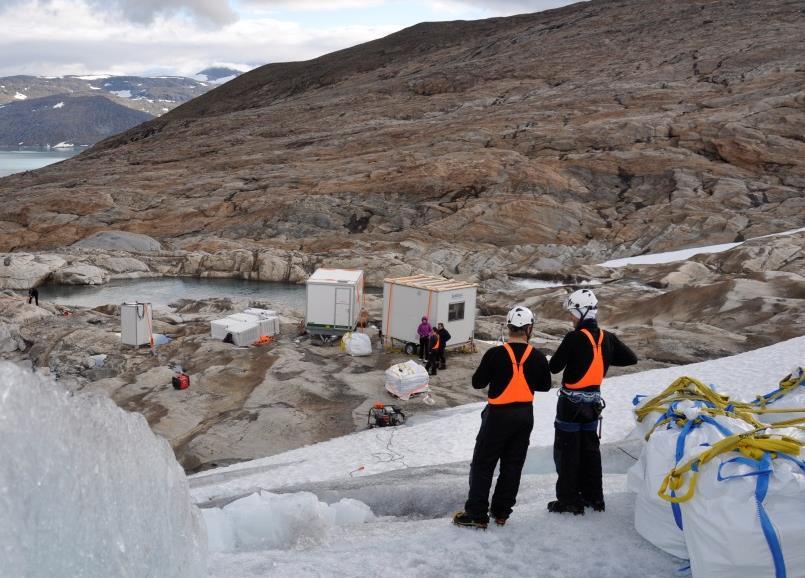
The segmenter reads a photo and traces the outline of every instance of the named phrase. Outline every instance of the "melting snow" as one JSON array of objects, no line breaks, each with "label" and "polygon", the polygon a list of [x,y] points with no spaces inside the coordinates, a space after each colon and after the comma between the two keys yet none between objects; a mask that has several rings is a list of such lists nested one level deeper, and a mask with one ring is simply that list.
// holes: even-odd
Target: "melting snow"
[{"label": "melting snow", "polygon": [[55,109],[59,109],[64,107],[64,102],[60,102],[56,104],[51,108]]},{"label": "melting snow", "polygon": [[90,84],[88,84],[88,87],[92,90],[101,90],[101,87],[97,87]]},{"label": "melting snow", "polygon": [[[601,266],[616,268],[636,264],[657,264],[666,263],[688,259],[699,254],[707,254],[724,252],[741,245],[745,242],[738,242],[719,244],[659,253],[649,254],[610,260],[599,264]],[[805,231],[805,227],[801,228],[795,229],[748,239],[748,241],[765,238],[790,235]]]},{"label": "melting snow", "polygon": [[130,90],[120,90],[118,91],[108,91],[113,94],[114,94],[119,97],[124,98],[131,98],[132,94]]},{"label": "melting snow", "polygon": [[19,92],[16,92],[14,96],[15,99],[20,100],[26,100],[28,97],[25,95]]}]

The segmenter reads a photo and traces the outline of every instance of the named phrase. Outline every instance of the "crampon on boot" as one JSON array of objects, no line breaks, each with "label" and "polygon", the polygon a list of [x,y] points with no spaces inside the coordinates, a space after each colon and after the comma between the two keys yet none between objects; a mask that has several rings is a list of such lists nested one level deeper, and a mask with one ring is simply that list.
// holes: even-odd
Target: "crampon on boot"
[{"label": "crampon on boot", "polygon": [[453,518],[453,523],[458,526],[485,529],[488,527],[489,517],[483,517],[481,518],[472,516],[462,511],[455,514]]},{"label": "crampon on boot", "polygon": [[571,513],[575,515],[584,515],[584,506],[580,504],[576,504],[564,503],[558,500],[548,502],[547,508],[549,512],[556,513]]}]

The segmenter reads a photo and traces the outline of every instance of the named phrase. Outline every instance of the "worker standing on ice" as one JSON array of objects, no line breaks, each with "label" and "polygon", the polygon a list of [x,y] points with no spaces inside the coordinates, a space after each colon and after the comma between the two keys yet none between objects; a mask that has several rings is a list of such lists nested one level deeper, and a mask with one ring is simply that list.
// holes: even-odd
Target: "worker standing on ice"
[{"label": "worker standing on ice", "polygon": [[447,342],[451,339],[451,335],[441,322],[437,324],[437,326],[440,342],[439,354],[438,358],[439,364],[439,369],[442,370],[446,369],[446,364],[445,351]]},{"label": "worker standing on ice", "polygon": [[419,337],[419,356],[421,360],[426,360],[429,347],[429,340],[432,328],[428,321],[428,316],[423,316],[417,329],[417,333]]},{"label": "worker standing on ice", "polygon": [[438,369],[440,352],[441,348],[440,337],[437,327],[433,326],[431,330],[431,333],[428,340],[428,347],[426,369],[430,375],[437,375]]},{"label": "worker standing on ice", "polygon": [[555,374],[564,370],[557,408],[555,427],[554,458],[558,475],[556,490],[557,500],[549,502],[547,510],[557,513],[569,512],[575,515],[584,514],[585,506],[604,512],[605,506],[603,495],[599,429],[601,413],[605,405],[600,394],[600,387],[610,365],[627,366],[637,363],[636,355],[614,335],[599,328],[597,324],[597,299],[591,290],[583,289],[572,293],[565,302],[565,309],[570,312],[577,327],[565,336],[550,362],[550,371]]},{"label": "worker standing on ice", "polygon": [[[487,351],[472,378],[472,384],[475,389],[482,389],[488,386],[488,404],[483,410],[480,430],[477,437],[470,470],[469,495],[463,511],[454,515],[453,523],[460,526],[486,528],[491,514],[498,525],[504,525],[511,513],[518,493],[522,469],[525,462],[533,426],[533,392],[550,390],[551,378],[546,357],[529,344],[534,321],[533,313],[527,307],[517,306],[507,314],[508,342]],[[499,460],[500,472],[490,506],[489,495],[494,472]]]}]

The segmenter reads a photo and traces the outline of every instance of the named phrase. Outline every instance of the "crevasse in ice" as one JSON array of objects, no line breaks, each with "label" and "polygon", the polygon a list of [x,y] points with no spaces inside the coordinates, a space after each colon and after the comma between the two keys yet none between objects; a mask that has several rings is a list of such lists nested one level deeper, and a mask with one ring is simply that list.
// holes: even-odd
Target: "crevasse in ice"
[{"label": "crevasse in ice", "polygon": [[90,578],[133,577],[195,578],[206,573],[206,536],[203,520],[189,496],[187,480],[166,441],[153,435],[142,415],[122,411],[107,398],[96,395],[72,395],[53,382],[6,362],[0,362],[0,560],[0,577],[52,578],[56,576]]}]

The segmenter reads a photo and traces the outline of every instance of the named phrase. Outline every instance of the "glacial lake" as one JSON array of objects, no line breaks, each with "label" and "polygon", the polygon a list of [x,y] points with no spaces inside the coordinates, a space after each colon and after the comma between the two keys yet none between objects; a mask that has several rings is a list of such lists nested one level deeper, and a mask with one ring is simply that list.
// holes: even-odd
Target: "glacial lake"
[{"label": "glacial lake", "polygon": [[0,178],[16,173],[40,168],[47,165],[67,159],[81,152],[84,148],[75,147],[71,149],[16,149],[0,148]]},{"label": "glacial lake", "polygon": [[178,278],[150,278],[145,279],[114,280],[104,285],[94,286],[42,285],[38,288],[40,302],[46,301],[69,306],[78,306],[91,308],[107,304],[117,304],[136,301],[149,302],[155,305],[167,305],[180,299],[200,300],[210,298],[243,298],[264,301],[279,309],[294,309],[304,312],[306,297],[306,285],[252,281],[236,279]]}]

